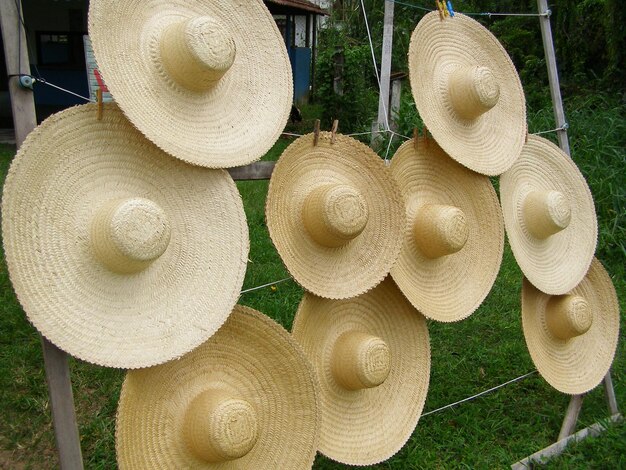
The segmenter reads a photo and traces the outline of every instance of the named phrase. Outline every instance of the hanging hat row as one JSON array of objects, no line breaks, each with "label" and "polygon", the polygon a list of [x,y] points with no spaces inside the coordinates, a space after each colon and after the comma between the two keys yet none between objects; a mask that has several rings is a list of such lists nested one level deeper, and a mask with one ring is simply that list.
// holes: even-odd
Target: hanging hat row
[{"label": "hanging hat row", "polygon": [[[417,425],[427,394],[430,371],[430,349],[425,317],[449,323],[471,316],[491,290],[502,261],[505,227],[516,258],[526,276],[522,302],[524,330],[534,362],[550,383],[570,394],[596,386],[613,359],[619,317],[610,280],[594,257],[597,230],[591,194],[574,164],[547,140],[527,136],[524,94],[514,66],[499,42],[482,26],[449,8],[424,16],[413,33],[409,54],[410,77],[417,108],[433,137],[406,142],[397,152],[389,169],[371,149],[350,137],[323,132],[300,137],[286,149],[275,166],[266,201],[267,226],[280,258],[306,292],[295,317],[292,335],[261,313],[236,305],[243,281],[250,242],[240,194],[224,168],[247,164],[261,157],[275,142],[286,123],[292,99],[291,69],[280,32],[262,1],[90,1],[89,29],[98,66],[117,104],[104,105],[100,121],[94,104],[76,107],[51,116],[29,136],[13,161],[4,187],[2,231],[10,277],[30,322],[49,340],[72,355],[97,364],[130,369],[122,388],[116,426],[116,450],[120,468],[310,468],[317,450],[347,465],[372,465],[390,457],[403,446]],[[501,175],[502,209],[487,175]]]},{"label": "hanging hat row", "polygon": [[[440,161],[452,158],[471,170],[487,175],[500,175],[500,194],[504,224],[514,256],[524,275],[522,294],[523,330],[531,357],[542,376],[559,391],[570,394],[585,393],[599,384],[609,369],[616,350],[619,327],[619,311],[615,289],[600,262],[594,259],[598,229],[593,199],[586,181],[570,157],[548,140],[527,134],[523,90],[512,62],[496,38],[477,22],[461,14],[448,17],[433,12],[424,16],[412,34],[409,53],[410,81],[418,112],[442,150],[438,157]],[[490,242],[482,240],[480,254],[472,256],[473,263],[478,263],[500,243],[493,237]],[[391,272],[407,296],[407,291],[395,273],[404,265],[401,258]],[[394,157],[403,162],[403,154],[409,146],[405,144]],[[489,204],[483,202],[478,205],[480,212],[489,213]],[[491,225],[484,220],[480,224],[482,234]],[[417,145],[417,153],[428,153],[425,145]],[[418,197],[420,190],[416,189],[408,197]],[[424,198],[417,205],[426,205],[430,202]],[[455,273],[448,273],[448,279],[455,279]],[[437,238],[430,235],[428,245]],[[482,267],[477,273],[489,273]],[[455,194],[450,188],[445,195]],[[483,279],[484,274],[470,279]]]}]

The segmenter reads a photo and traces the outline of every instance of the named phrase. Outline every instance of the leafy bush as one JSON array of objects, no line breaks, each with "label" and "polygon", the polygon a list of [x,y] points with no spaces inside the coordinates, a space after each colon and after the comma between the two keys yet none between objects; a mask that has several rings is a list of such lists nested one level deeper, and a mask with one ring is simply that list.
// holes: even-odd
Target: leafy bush
[{"label": "leafy bush", "polygon": [[375,80],[372,64],[369,45],[365,44],[357,45],[342,31],[333,28],[329,28],[322,31],[320,48],[316,64],[316,100],[323,108],[323,128],[330,128],[333,120],[338,118],[342,134],[369,130],[372,122],[376,115],[378,99],[377,86],[371,82]]}]

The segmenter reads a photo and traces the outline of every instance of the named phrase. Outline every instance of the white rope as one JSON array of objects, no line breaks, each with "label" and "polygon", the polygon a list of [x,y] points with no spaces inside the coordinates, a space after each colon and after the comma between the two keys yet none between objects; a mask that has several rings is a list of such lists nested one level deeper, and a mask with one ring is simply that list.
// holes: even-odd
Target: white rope
[{"label": "white rope", "polygon": [[[379,96],[382,95],[382,90],[381,79],[378,73],[378,67],[375,55],[372,38],[367,15],[364,4],[364,0],[360,0],[362,10],[366,27],[372,57],[374,68],[375,75],[377,80],[379,91]],[[385,121],[385,131],[390,131],[390,126],[388,120],[388,116],[387,107],[384,99],[380,102],[382,103]]]},{"label": "white rope", "polygon": [[272,282],[259,286],[241,291],[240,295],[255,291],[260,290],[264,288],[272,286],[289,281],[293,279],[292,277],[288,277],[277,281]]},{"label": "white rope", "polygon": [[539,132],[533,133],[533,135],[539,135],[557,132],[562,131],[569,129],[569,125],[568,124],[564,124],[564,125],[558,128]]},{"label": "white rope", "polygon": [[413,138],[398,133],[392,130],[388,131],[390,132],[394,135],[402,138],[406,140],[410,140]]},{"label": "white rope", "polygon": [[536,373],[538,371],[534,370],[526,374],[484,391],[477,394],[458,401],[444,406],[428,412],[421,414],[422,417],[429,415],[434,414],[447,409],[466,402],[470,401],[504,387],[508,385],[522,380]]},{"label": "white rope", "polygon": [[304,135],[300,134],[297,134],[293,133],[283,132],[282,135],[289,136],[297,137],[301,137]]},{"label": "white rope", "polygon": [[90,98],[83,96],[72,91],[53,84],[43,79],[39,78],[31,77],[32,78],[37,82],[42,83],[59,90],[64,92],[82,99],[88,102],[94,102],[96,101],[90,99]]}]

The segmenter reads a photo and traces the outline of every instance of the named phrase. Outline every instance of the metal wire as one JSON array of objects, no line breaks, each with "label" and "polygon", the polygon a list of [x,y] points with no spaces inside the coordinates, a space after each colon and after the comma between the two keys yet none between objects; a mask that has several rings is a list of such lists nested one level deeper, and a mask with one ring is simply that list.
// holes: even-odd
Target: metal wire
[{"label": "metal wire", "polygon": [[[382,93],[381,77],[379,76],[377,63],[372,39],[371,32],[367,15],[364,4],[364,0],[360,0],[362,12],[363,14],[367,32],[374,68],[374,72],[377,80],[379,91],[379,95],[383,94]],[[388,115],[387,106],[384,99],[381,101],[383,109],[385,121],[385,130],[390,130],[390,127],[388,119]]]},{"label": "metal wire", "polygon": [[569,129],[569,125],[568,124],[564,124],[564,125],[558,128],[544,131],[536,132],[532,134],[534,135],[539,135],[557,132]]},{"label": "metal wire", "polygon": [[538,372],[535,370],[526,374],[484,391],[461,400],[422,414],[422,417],[437,413],[453,407],[466,402],[470,401],[487,394],[511,384],[522,380]]},{"label": "metal wire", "polygon": [[95,101],[89,98],[76,93],[72,91],[51,83],[46,80],[40,78],[30,77],[39,82],[64,92],[82,99],[88,102],[95,102]]},{"label": "metal wire", "polygon": [[[474,13],[476,12],[458,12],[470,16],[481,16],[489,18],[494,17],[539,17],[550,16],[551,12],[549,9],[548,11],[541,13],[504,13],[482,12]],[[422,6],[398,0],[384,0],[387,1],[391,1],[397,4],[408,7],[428,12],[436,11],[436,9]]]},{"label": "metal wire", "polygon": [[268,283],[263,285],[252,288],[246,289],[247,290],[242,290],[240,294],[241,295],[259,290],[263,289],[264,288],[272,286],[289,281],[294,279],[292,277],[288,277],[277,281]]}]

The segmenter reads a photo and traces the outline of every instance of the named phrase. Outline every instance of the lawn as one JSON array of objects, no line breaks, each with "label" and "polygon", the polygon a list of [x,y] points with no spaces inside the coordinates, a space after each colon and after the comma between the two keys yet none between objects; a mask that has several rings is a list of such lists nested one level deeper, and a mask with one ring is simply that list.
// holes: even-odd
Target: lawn
[{"label": "lawn", "polygon": [[[503,468],[555,441],[569,398],[551,388],[537,373],[528,378],[472,401],[422,418],[407,445],[389,461],[372,468],[389,469],[447,468]],[[534,369],[522,335],[520,316],[521,273],[507,245],[501,270],[493,290],[479,310],[467,320],[452,324],[429,323],[432,353],[431,381],[425,411],[433,410],[527,373]],[[0,468],[57,468],[49,404],[38,334],[27,321],[15,299],[3,261],[0,270],[0,439]],[[626,124],[623,118],[626,106],[600,96],[587,99],[576,99],[566,103],[574,159],[588,179],[595,198],[600,225],[598,256],[612,276],[623,313],[626,305],[626,209]],[[85,466],[90,469],[115,469],[114,430],[116,406],[124,372],[71,360],[71,370]],[[250,227],[251,251],[244,289],[289,277],[268,237],[263,210],[268,181],[238,182]],[[626,466],[626,427],[622,424],[613,427],[600,437],[573,447],[567,454],[551,463],[549,468],[617,468]],[[289,329],[303,292],[293,281],[241,295],[240,302],[260,310]],[[586,396],[578,428],[589,425],[606,417],[608,413],[601,387]],[[622,409],[626,403],[626,347],[621,337],[613,373],[618,401]],[[546,109],[529,115],[531,132],[553,128],[552,110]],[[3,180],[14,151],[12,146],[0,146],[0,176]],[[347,468],[318,455],[314,469]],[[275,160],[290,141],[282,138],[266,158]],[[311,129],[309,115],[305,122],[294,128],[298,133]]]}]

